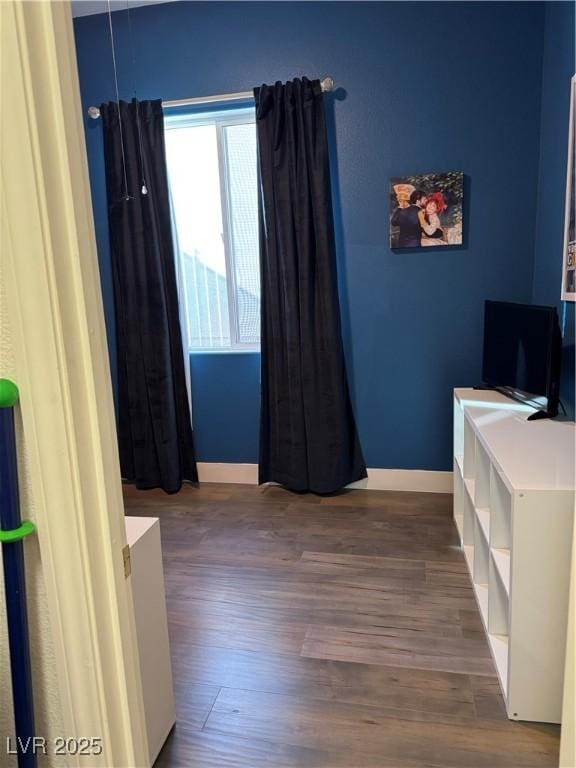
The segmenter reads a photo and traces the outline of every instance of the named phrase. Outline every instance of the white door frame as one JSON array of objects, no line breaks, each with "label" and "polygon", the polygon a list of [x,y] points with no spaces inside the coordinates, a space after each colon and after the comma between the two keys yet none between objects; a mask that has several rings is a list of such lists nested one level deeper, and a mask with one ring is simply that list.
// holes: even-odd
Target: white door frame
[{"label": "white door frame", "polygon": [[70,758],[70,765],[128,768],[147,764],[148,752],[130,580],[125,578],[122,552],[126,539],[115,424],[94,231],[71,14],[69,2],[14,2],[0,2],[2,63],[1,186],[2,202],[2,258],[8,309],[13,332],[15,365],[21,400],[24,445],[27,455],[60,689],[64,737],[102,737],[104,754]]}]

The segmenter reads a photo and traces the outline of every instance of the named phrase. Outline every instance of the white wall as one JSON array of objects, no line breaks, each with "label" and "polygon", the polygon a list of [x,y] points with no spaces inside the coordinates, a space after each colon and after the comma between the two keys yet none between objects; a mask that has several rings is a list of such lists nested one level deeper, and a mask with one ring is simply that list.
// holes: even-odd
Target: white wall
[{"label": "white wall", "polygon": [[560,756],[560,768],[574,768],[576,764],[576,636],[576,525],[573,532],[571,584],[570,593],[569,619],[567,633],[565,674]]}]

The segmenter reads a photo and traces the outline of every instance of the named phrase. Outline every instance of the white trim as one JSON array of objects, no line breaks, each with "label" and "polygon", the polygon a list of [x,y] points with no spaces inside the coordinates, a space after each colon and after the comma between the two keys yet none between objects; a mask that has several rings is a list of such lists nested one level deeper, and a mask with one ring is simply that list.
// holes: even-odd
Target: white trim
[{"label": "white trim", "polygon": [[189,355],[210,355],[251,354],[260,354],[261,350],[260,344],[239,344],[235,346],[206,348],[190,348],[188,351]]},{"label": "white trim", "polygon": [[[108,12],[108,2],[105,0],[72,0],[71,5],[73,18],[91,15],[103,14]],[[129,5],[130,9],[140,6],[146,6],[170,2],[174,2],[177,0],[130,0]],[[127,0],[111,0],[110,5],[111,12],[120,11],[125,11],[127,7]]]},{"label": "white trim", "polygon": [[178,298],[178,308],[181,333],[182,351],[190,418],[191,425],[193,428],[192,393],[191,385],[190,354],[188,348],[189,344],[188,335],[188,309],[185,296],[184,274],[182,262],[179,256],[180,250],[177,230],[172,199],[170,184],[168,184],[171,226],[176,277]]},{"label": "white trim", "polygon": [[[409,470],[374,468],[368,468],[368,478],[352,484],[347,487],[355,489],[405,491],[429,492],[434,493],[452,493],[453,489],[452,471]],[[210,463],[198,462],[199,482],[257,484],[258,480],[258,465],[253,463]]]},{"label": "white trim", "polygon": [[256,485],[258,482],[258,465],[247,463],[209,463],[199,462],[197,465],[199,480],[200,483],[206,482],[217,483],[234,483]]},{"label": "white trim", "polygon": [[576,75],[571,77],[570,90],[570,101],[568,155],[567,166],[564,227],[563,248],[563,265],[562,274],[561,297],[562,301],[576,301],[576,292],[568,293],[567,288],[568,254],[568,241],[570,214],[571,214],[570,208],[572,200],[572,185],[575,173],[574,170],[574,146],[576,139],[575,129],[576,93]]},{"label": "white trim", "polygon": [[[239,342],[238,299],[235,253],[233,248],[230,192],[228,154],[227,141],[221,121],[214,120],[217,139],[217,155],[220,186],[220,198],[222,221],[222,234],[226,273],[226,281],[228,304],[230,339],[230,346],[235,347]],[[253,119],[255,124],[255,113],[253,113]]]},{"label": "white trim", "polygon": [[[7,313],[12,323],[15,377],[21,393],[22,440],[38,537],[59,689],[49,706],[61,705],[62,736],[102,738],[104,753],[82,757],[85,768],[135,767],[146,763],[148,751],[130,579],[125,578],[122,550],[126,540],[111,383],[98,270],[74,40],[69,3],[0,3],[3,62],[1,92],[10,109],[3,112],[1,170],[3,278],[6,284]],[[75,757],[62,758],[62,765],[77,765]]]},{"label": "white trim", "polygon": [[373,490],[410,491],[438,493],[453,493],[453,473],[449,471],[410,470],[396,469],[368,468],[368,478],[347,486],[351,488]]}]

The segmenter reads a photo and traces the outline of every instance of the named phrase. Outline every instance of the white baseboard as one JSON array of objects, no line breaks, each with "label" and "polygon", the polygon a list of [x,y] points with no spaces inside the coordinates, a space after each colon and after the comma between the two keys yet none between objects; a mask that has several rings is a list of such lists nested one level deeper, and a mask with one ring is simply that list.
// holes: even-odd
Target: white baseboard
[{"label": "white baseboard", "polygon": [[396,469],[368,468],[368,478],[349,485],[349,488],[376,490],[411,491],[438,493],[453,493],[453,473],[448,471],[408,470]]},{"label": "white baseboard", "polygon": [[[446,471],[406,470],[374,468],[368,468],[368,478],[352,484],[348,487],[357,489],[405,491],[413,491],[439,493],[452,493],[452,472]],[[199,482],[258,484],[258,465],[245,463],[216,463],[198,462]]]},{"label": "white baseboard", "polygon": [[258,483],[258,465],[254,463],[210,463],[198,462],[197,466],[199,482],[230,483],[249,484],[254,485]]}]

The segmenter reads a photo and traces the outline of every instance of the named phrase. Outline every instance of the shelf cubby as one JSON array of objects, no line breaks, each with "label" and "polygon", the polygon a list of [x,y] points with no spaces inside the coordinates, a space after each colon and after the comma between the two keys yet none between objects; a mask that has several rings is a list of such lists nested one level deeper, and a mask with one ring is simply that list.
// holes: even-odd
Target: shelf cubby
[{"label": "shelf cubby", "polygon": [[461,543],[463,543],[463,531],[464,509],[464,492],[463,479],[461,474],[459,465],[455,458],[453,470],[454,482],[454,518]]},{"label": "shelf cubby", "polygon": [[490,492],[491,470],[491,464],[487,453],[477,439],[475,453],[475,496],[474,501],[476,507],[490,509]]},{"label": "shelf cubby", "polygon": [[479,519],[475,516],[474,545],[474,567],[473,580],[475,584],[488,585],[489,546],[481,526]]},{"label": "shelf cubby", "polygon": [[490,543],[492,547],[510,550],[511,542],[511,515],[512,499],[511,494],[496,468],[492,465],[490,475],[490,497],[491,521],[491,539]]},{"label": "shelf cubby", "polygon": [[454,413],[453,426],[454,432],[453,436],[454,446],[454,458],[460,469],[462,472],[463,466],[464,444],[464,425],[463,420],[461,417],[461,409],[458,403],[455,400],[454,405]]},{"label": "shelf cubby", "polygon": [[475,464],[476,440],[473,429],[466,419],[464,419],[464,426],[463,430],[464,434],[463,474],[464,480],[474,478],[475,474]]},{"label": "shelf cubby", "polygon": [[488,620],[488,632],[492,634],[504,635],[509,636],[509,602],[508,593],[504,587],[493,557],[491,557],[489,563],[489,568],[488,587],[490,596]]},{"label": "shelf cubby", "polygon": [[483,507],[481,508],[475,508],[476,518],[485,541],[487,546],[489,546],[490,538],[490,509]]},{"label": "shelf cubby", "polygon": [[491,557],[498,577],[507,595],[510,593],[510,580],[511,554],[509,549],[499,548],[491,548]]},{"label": "shelf cubby", "polygon": [[475,512],[473,502],[469,490],[466,488],[464,480],[463,497],[463,531],[462,540],[464,546],[469,545],[474,547],[475,529]]},{"label": "shelf cubby", "polygon": [[489,644],[496,667],[500,683],[506,700],[508,687],[509,648],[509,637],[506,635],[501,635],[493,633],[488,635]]}]

